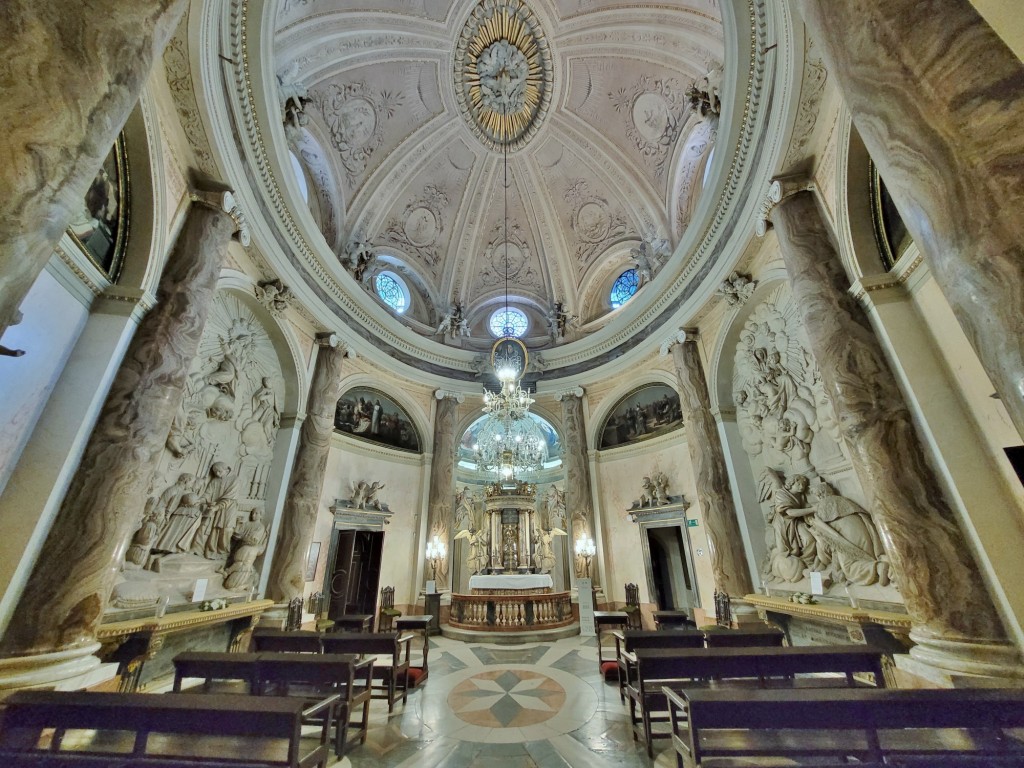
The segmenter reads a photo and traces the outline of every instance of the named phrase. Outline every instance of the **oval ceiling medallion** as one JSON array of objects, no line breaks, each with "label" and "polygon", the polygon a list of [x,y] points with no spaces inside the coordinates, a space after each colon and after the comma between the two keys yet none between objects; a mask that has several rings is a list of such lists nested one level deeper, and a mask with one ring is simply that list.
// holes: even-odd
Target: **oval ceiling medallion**
[{"label": "oval ceiling medallion", "polygon": [[550,104],[552,71],[551,54],[539,21],[530,9],[520,0],[481,0],[474,8],[461,34],[455,52],[454,72],[457,100],[473,131],[486,146],[495,150],[521,148],[536,132]]}]

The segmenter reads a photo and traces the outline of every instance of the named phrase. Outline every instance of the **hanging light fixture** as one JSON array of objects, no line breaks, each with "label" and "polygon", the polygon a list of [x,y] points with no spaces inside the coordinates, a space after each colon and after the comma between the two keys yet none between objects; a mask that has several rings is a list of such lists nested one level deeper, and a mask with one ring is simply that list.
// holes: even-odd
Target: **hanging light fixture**
[{"label": "hanging light fixture", "polygon": [[503,145],[504,245],[505,264],[504,287],[504,324],[502,337],[492,345],[491,364],[500,387],[496,393],[485,389],[483,411],[488,417],[478,433],[474,450],[477,466],[485,471],[496,473],[499,484],[504,486],[514,484],[524,473],[540,469],[548,457],[547,440],[536,419],[528,411],[535,401],[530,394],[519,385],[526,370],[529,357],[525,344],[514,335],[515,331],[509,320],[508,198],[508,178],[507,145]]}]

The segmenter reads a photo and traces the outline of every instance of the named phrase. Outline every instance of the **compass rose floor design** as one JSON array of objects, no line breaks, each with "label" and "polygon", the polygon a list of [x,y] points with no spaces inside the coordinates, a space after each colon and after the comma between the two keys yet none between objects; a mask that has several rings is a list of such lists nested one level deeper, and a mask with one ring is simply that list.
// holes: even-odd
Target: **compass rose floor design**
[{"label": "compass rose floor design", "polygon": [[[666,741],[656,742],[656,760],[649,759],[642,745],[632,739],[627,706],[620,701],[616,684],[605,683],[598,674],[596,638],[573,637],[549,643],[503,646],[431,638],[429,677],[420,689],[411,692],[404,707],[399,701],[390,717],[383,702],[373,700],[367,744],[356,747],[332,768],[567,768],[670,768],[676,760]],[[605,647],[606,658],[615,649]]]}]

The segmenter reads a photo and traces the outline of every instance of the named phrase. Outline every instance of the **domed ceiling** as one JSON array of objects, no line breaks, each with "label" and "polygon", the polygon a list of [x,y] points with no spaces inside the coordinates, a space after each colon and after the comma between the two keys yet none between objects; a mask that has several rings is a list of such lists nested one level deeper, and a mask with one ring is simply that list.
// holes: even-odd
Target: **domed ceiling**
[{"label": "domed ceiling", "polygon": [[[691,89],[713,94],[724,56],[722,24],[717,0],[622,2],[615,0],[374,0],[281,0],[276,22],[275,63],[284,101],[295,94],[286,133],[309,188],[309,207],[330,248],[370,296],[383,269],[402,277],[412,300],[399,322],[433,340],[470,349],[491,344],[486,321],[504,303],[506,272],[510,305],[523,311],[531,322],[524,339],[531,348],[564,344],[597,331],[615,315],[607,293],[622,271],[640,265],[643,280],[654,279],[673,253],[690,220],[716,136],[718,117]],[[438,333],[438,325],[460,303],[469,337]],[[558,304],[564,313],[562,332],[550,332],[549,323]]]}]

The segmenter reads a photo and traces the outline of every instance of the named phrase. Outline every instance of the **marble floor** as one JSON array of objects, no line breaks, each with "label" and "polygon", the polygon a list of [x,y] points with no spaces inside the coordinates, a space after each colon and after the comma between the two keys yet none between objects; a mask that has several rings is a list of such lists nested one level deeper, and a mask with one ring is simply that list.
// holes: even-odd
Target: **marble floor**
[{"label": "marble floor", "polygon": [[384,702],[375,699],[371,706],[371,724],[366,744],[358,746],[331,768],[626,768],[676,765],[666,740],[657,741],[656,759],[651,761],[642,745],[632,740],[627,706],[620,701],[616,684],[603,682],[598,673],[596,638],[576,637],[548,643],[507,646],[460,642],[439,637],[431,638],[428,680],[389,716]]}]

